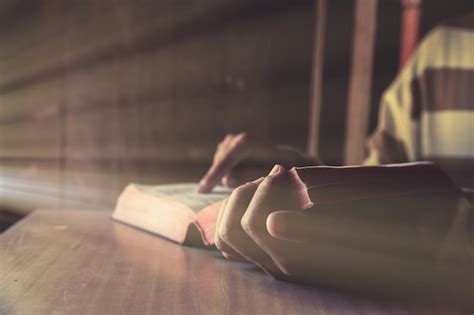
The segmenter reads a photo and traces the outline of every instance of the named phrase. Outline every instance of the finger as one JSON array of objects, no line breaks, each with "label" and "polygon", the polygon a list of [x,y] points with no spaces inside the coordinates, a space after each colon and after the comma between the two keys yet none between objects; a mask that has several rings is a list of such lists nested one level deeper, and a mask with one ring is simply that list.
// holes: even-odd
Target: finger
[{"label": "finger", "polygon": [[317,227],[313,222],[313,217],[304,212],[296,211],[277,211],[271,213],[268,217],[266,223],[266,227],[270,235],[278,239],[301,242],[315,239]]},{"label": "finger", "polygon": [[301,210],[305,205],[300,205],[300,198],[291,190],[294,188],[291,184],[291,179],[283,167],[276,165],[270,174],[259,186],[254,195],[254,197],[249,205],[247,210],[241,221],[241,223],[246,233],[254,240],[256,244],[268,254],[272,258],[274,263],[282,273],[289,275],[290,273],[287,269],[287,260],[291,259],[294,245],[290,242],[283,240],[274,238],[268,231],[266,225],[267,218],[274,209],[283,208]]},{"label": "finger", "polygon": [[244,158],[244,150],[242,149],[245,143],[245,134],[239,134],[229,141],[232,143],[226,148],[226,152],[224,152],[221,159],[219,159],[214,163],[200,182],[198,188],[198,192],[204,193],[211,191],[218,182],[236,165]]},{"label": "finger", "polygon": [[276,176],[281,176],[284,171],[282,167],[277,164],[256,190],[254,197],[251,201],[246,212],[241,219],[241,225],[247,236],[259,246],[272,261],[272,262],[276,267],[276,271],[271,274],[280,274],[283,268],[277,264],[277,261],[268,253],[272,252],[269,249],[269,243],[272,242],[271,237],[266,230],[265,223],[262,224],[268,215],[270,213],[265,213],[269,210],[268,200],[268,196],[271,190]]},{"label": "finger", "polygon": [[233,156],[233,152],[228,152],[226,156],[221,160],[211,166],[211,167],[206,174],[199,183],[198,192],[203,193],[210,192],[217,184],[239,161],[239,156]]},{"label": "finger", "polygon": [[232,142],[232,139],[234,139],[236,135],[232,134],[227,134],[223,140],[218,144],[216,151],[213,158],[213,164],[214,164],[221,160],[228,150]]},{"label": "finger", "polygon": [[244,183],[239,183],[232,171],[229,172],[229,173],[222,178],[222,185],[232,188],[235,187],[242,185]]},{"label": "finger", "polygon": [[217,228],[217,232],[218,238],[222,239],[227,244],[233,248],[237,252],[248,260],[256,264],[264,270],[270,273],[274,273],[278,270],[273,263],[272,259],[261,249],[253,241],[245,232],[242,228],[240,224],[241,219],[245,212],[251,200],[253,195],[259,184],[264,179],[262,178],[256,181],[240,186],[233,192],[223,212],[223,216]]},{"label": "finger", "polygon": [[247,259],[238,253],[229,245],[222,239],[220,238],[216,238],[216,240],[215,244],[218,249],[225,258],[231,260],[243,261],[247,261]]},{"label": "finger", "polygon": [[[215,244],[218,250],[222,253],[225,258],[230,259],[242,261],[246,259],[243,257],[238,253],[221,238],[219,237],[217,232],[217,228],[216,227],[215,240]],[[229,199],[225,199],[222,203],[218,216],[216,224],[218,227],[222,219],[223,213]]]}]

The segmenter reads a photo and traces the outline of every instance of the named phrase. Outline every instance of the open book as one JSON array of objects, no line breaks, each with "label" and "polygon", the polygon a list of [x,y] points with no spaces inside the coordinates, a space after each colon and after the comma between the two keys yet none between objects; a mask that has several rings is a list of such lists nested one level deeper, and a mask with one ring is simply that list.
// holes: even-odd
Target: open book
[{"label": "open book", "polygon": [[214,244],[214,237],[215,225],[220,206],[222,200],[229,196],[232,190],[219,186],[214,189],[212,193],[202,194],[196,192],[197,184],[191,183],[186,183],[163,185],[140,185],[131,183],[127,186],[119,197],[113,215],[113,219],[147,231],[158,234],[181,244],[195,246],[210,245]]},{"label": "open book", "polygon": [[[285,196],[296,195],[301,208],[296,210],[302,210],[312,203],[321,210],[328,205],[343,205],[347,209],[360,207],[380,213],[391,210],[389,202],[403,200],[408,205],[417,205],[420,209],[422,204],[427,202],[427,196],[436,195],[445,192],[453,192],[457,189],[439,167],[430,163],[408,163],[395,165],[373,166],[329,167],[325,166],[293,168],[287,173],[286,178],[290,184],[285,190]],[[221,203],[232,191],[223,187],[217,187],[209,194],[196,193],[197,184],[179,184],[151,186],[132,184],[128,185],[119,197],[113,216],[114,219],[153,233],[163,236],[179,243],[192,246],[213,245],[215,227]]]}]

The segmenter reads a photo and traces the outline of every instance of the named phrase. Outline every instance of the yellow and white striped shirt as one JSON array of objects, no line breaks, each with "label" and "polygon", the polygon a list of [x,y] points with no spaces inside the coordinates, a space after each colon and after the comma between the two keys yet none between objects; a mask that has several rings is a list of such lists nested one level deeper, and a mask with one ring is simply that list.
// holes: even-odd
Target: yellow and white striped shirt
[{"label": "yellow and white striped shirt", "polygon": [[437,162],[453,179],[461,187],[474,187],[474,11],[464,17],[449,21],[433,29],[421,43],[411,59],[383,95],[380,106],[378,127],[369,140],[369,154],[365,164],[379,164],[426,160]]}]

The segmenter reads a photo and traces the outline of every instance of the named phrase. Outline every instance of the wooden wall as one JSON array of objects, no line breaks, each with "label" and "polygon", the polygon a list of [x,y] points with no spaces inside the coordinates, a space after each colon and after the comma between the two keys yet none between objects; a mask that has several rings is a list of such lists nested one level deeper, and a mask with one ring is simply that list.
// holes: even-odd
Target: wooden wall
[{"label": "wooden wall", "polygon": [[306,138],[313,22],[313,1],[271,0],[201,0],[197,1],[165,0],[21,0],[3,0],[0,5],[0,203],[3,208],[31,209],[35,207],[96,208],[110,208],[120,190],[130,181],[153,183],[188,180],[197,180],[207,167],[218,140],[227,133],[244,130],[264,141],[293,144],[303,150]]},{"label": "wooden wall", "polygon": [[[207,167],[217,143],[226,133],[244,131],[265,142],[290,144],[304,151],[307,132],[314,8],[314,0],[26,0],[1,0],[0,5],[0,208],[27,211],[37,207],[92,208],[110,209],[121,189],[130,181],[149,183],[197,180]],[[321,157],[329,164],[340,164],[342,160],[352,27],[353,3],[347,0],[330,0],[328,10],[321,118]],[[375,127],[378,98],[398,71],[399,27],[400,9],[399,0],[380,0],[379,5],[375,60],[371,128]],[[433,1],[424,1],[423,33],[448,16],[462,13],[472,4],[472,0]]]}]

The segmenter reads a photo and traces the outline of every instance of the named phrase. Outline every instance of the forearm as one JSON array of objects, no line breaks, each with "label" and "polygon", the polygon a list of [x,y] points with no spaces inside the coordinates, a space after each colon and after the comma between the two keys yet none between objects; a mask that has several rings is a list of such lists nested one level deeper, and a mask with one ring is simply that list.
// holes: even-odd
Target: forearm
[{"label": "forearm", "polygon": [[320,276],[330,285],[351,290],[363,290],[394,294],[401,294],[407,297],[418,295],[430,298],[437,297],[465,304],[470,302],[473,280],[473,269],[474,209],[462,196],[436,194],[436,196],[427,196],[386,199],[381,200],[379,210],[367,210],[363,202],[352,202],[346,206],[351,206],[351,214],[340,207],[327,207],[327,216],[336,223],[337,229],[324,226],[330,225],[321,218],[321,241],[314,244],[314,249],[323,259],[320,268],[315,268],[313,278],[316,282]]}]

